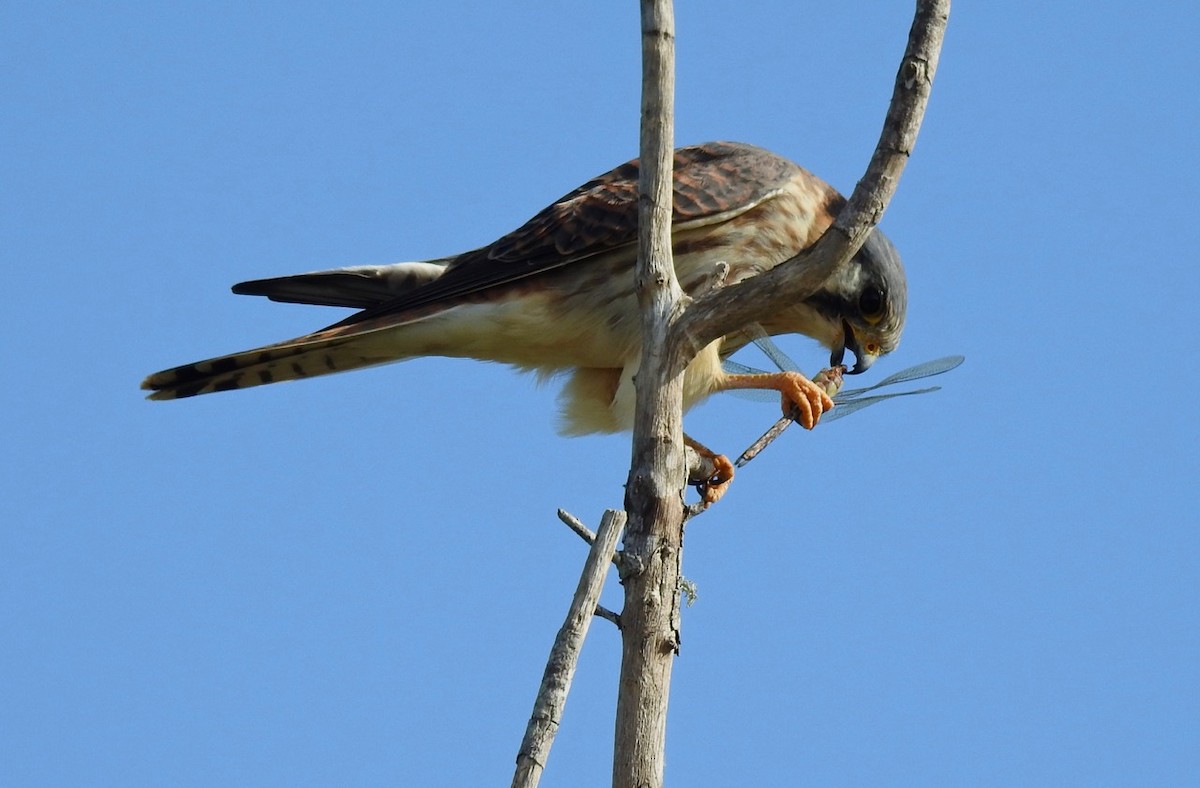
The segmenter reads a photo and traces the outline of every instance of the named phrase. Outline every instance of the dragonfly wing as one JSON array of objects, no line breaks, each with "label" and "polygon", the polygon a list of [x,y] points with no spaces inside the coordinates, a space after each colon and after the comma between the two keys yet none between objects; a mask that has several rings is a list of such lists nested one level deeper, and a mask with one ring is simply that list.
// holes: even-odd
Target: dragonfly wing
[{"label": "dragonfly wing", "polygon": [[765,371],[728,359],[722,361],[722,365],[726,372],[730,374],[763,374]]},{"label": "dragonfly wing", "polygon": [[822,416],[820,425],[852,414],[869,406],[894,398],[935,392],[941,390],[940,385],[927,388],[903,392],[896,392],[842,400],[835,397],[835,408]]},{"label": "dragonfly wing", "polygon": [[954,369],[963,363],[965,356],[955,355],[940,358],[909,367],[885,378],[872,386],[842,391],[844,397],[852,398],[883,387],[900,383],[939,375]]},{"label": "dragonfly wing", "polygon": [[[836,407],[824,415],[820,423],[833,421],[885,400],[903,396],[928,393],[940,390],[939,385],[912,391],[887,393],[870,396],[863,396],[884,387],[943,374],[960,366],[966,358],[961,355],[951,355],[914,365],[891,375],[871,386],[844,390],[834,397]],[[797,366],[756,323],[748,329],[756,345],[781,370],[799,370]],[[772,391],[747,389],[740,389],[728,392],[743,399],[759,401],[778,401],[778,395]],[[723,363],[725,370],[732,374],[765,374],[763,370],[727,359]]]},{"label": "dragonfly wing", "polygon": [[[741,399],[762,402],[779,402],[779,394],[771,390],[749,389],[732,389],[725,392]],[[722,362],[725,372],[732,374],[767,374],[762,370],[727,359]]]},{"label": "dragonfly wing", "polygon": [[756,325],[757,333],[753,341],[766,356],[782,371],[800,371],[796,364],[761,328]]}]

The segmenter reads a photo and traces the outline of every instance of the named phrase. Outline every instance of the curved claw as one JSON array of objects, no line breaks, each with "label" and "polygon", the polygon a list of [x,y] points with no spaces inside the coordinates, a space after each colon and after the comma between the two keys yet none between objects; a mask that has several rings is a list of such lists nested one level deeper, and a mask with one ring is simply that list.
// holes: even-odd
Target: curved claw
[{"label": "curved claw", "polygon": [[701,496],[701,501],[705,509],[722,498],[728,489],[734,475],[734,465],[725,455],[714,452],[686,434],[683,437],[685,444],[691,448],[711,465],[711,471],[704,469],[700,473],[709,472],[708,477],[694,483]]},{"label": "curved claw", "polygon": [[725,455],[715,454],[711,457],[714,467],[714,471],[712,476],[697,487],[699,491],[705,508],[720,500],[727,491],[734,476],[734,465]]}]

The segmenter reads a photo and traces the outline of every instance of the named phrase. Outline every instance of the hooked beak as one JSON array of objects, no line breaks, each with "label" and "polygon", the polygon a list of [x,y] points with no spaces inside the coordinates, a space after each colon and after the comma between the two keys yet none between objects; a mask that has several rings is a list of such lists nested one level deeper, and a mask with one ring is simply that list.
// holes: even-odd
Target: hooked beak
[{"label": "hooked beak", "polygon": [[837,366],[842,365],[846,348],[854,352],[856,362],[854,368],[846,370],[846,374],[859,374],[867,370],[876,359],[875,355],[867,354],[862,351],[850,325],[847,321],[843,321],[843,336],[842,341],[834,346],[831,353],[830,362],[831,366]]}]

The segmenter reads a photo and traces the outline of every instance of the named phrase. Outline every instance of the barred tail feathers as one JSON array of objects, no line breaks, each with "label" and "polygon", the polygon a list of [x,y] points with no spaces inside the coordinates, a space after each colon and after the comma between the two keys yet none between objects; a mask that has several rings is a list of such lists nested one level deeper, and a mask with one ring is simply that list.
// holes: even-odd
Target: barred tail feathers
[{"label": "barred tail feathers", "polygon": [[153,400],[169,400],[335,373],[389,362],[404,357],[394,352],[373,352],[372,343],[363,343],[359,337],[343,337],[263,347],[184,365],[152,374],[142,382],[141,388],[153,392],[147,398]]},{"label": "barred tail feathers", "polygon": [[153,392],[147,399],[156,400],[177,399],[329,374],[383,364],[428,354],[428,343],[442,333],[442,321],[436,318],[454,311],[443,306],[429,307],[424,313],[411,312],[404,316],[387,314],[346,325],[338,324],[307,335],[244,351],[183,365],[152,374],[142,382],[141,388]]}]

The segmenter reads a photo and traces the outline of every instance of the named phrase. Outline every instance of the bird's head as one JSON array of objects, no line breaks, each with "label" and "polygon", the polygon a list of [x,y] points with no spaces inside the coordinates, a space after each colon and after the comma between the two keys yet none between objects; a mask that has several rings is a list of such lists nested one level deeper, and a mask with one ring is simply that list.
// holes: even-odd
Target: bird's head
[{"label": "bird's head", "polygon": [[831,366],[842,364],[846,348],[854,352],[856,364],[847,374],[858,374],[868,369],[877,358],[894,350],[898,345],[905,321],[907,302],[906,278],[897,250],[885,235],[876,228],[870,235],[856,255],[810,299],[809,303],[827,320],[840,326],[840,337],[831,344]]}]

